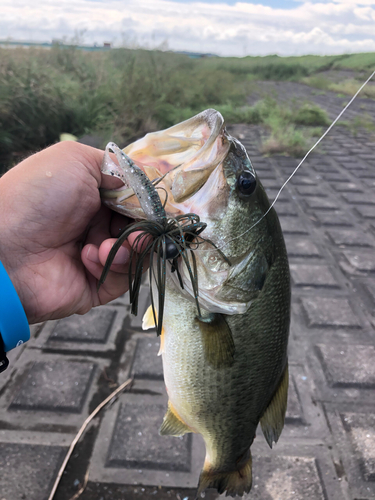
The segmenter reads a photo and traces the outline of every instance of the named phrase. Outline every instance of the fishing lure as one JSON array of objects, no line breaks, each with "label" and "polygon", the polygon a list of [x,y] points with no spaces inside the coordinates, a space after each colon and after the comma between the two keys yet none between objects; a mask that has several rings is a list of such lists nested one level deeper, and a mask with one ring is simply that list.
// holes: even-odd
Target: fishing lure
[{"label": "fishing lure", "polygon": [[[207,226],[197,214],[191,213],[179,215],[173,218],[168,218],[164,209],[168,195],[164,188],[154,187],[170,172],[152,182],[139,167],[115,143],[109,142],[106,147],[102,167],[102,173],[117,177],[123,181],[128,190],[123,199],[135,195],[138,199],[147,220],[137,221],[127,226],[117,239],[108,256],[101,276],[98,283],[98,290],[105,281],[116,253],[131,233],[140,231],[131,248],[128,273],[130,302],[132,314],[137,315],[139,294],[145,259],[150,254],[149,278],[152,310],[158,336],[161,334],[164,308],[167,260],[172,267],[172,272],[176,272],[180,286],[184,288],[178,265],[178,259],[182,258],[188,271],[193,290],[199,318],[201,314],[198,298],[199,293],[197,268],[194,250],[204,243],[208,243],[215,248],[230,266],[229,259],[221,252],[211,240],[203,238],[201,234]],[[156,309],[153,293],[152,282],[155,282],[158,295]],[[167,195],[163,204],[156,189],[163,189]],[[110,150],[114,153],[118,161],[118,166],[110,157]],[[135,251],[140,248],[140,252]]]}]

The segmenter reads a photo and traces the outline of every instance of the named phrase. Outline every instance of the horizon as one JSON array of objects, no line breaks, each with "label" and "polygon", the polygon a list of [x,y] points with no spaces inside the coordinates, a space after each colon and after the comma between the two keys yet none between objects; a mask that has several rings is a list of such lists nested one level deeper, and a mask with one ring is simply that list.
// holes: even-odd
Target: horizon
[{"label": "horizon", "polygon": [[249,1],[221,0],[107,0],[47,0],[41,5],[29,0],[3,0],[0,9],[0,39],[11,37],[19,41],[46,42],[56,39],[71,40],[75,38],[84,44],[93,45],[111,41],[113,47],[125,46],[152,49],[158,48],[199,53],[211,53],[224,57],[262,56],[276,54],[280,56],[329,55],[375,52],[375,0],[288,0],[281,2],[274,0]]},{"label": "horizon", "polygon": [[[7,48],[6,45],[13,45],[12,49],[17,47],[15,46],[29,45],[36,48],[51,48],[55,45],[63,47],[75,47],[79,49],[95,49],[99,51],[112,50],[118,50],[122,49],[129,50],[136,50],[157,51],[178,53],[181,54],[224,58],[238,58],[242,59],[247,57],[252,58],[265,58],[269,57],[290,58],[300,58],[312,56],[315,57],[350,56],[366,54],[375,54],[375,50],[366,52],[349,52],[335,53],[319,54],[309,53],[297,55],[289,55],[272,53],[261,55],[255,55],[249,54],[245,56],[227,56],[211,53],[197,52],[186,50],[174,50],[169,48],[165,50],[157,47],[145,47],[139,46],[135,47],[119,46],[114,46],[106,47],[103,45],[97,45],[64,42],[63,40],[40,40],[36,41],[28,40],[16,40],[12,38],[0,39],[0,48]],[[177,2],[184,1],[182,0],[170,0]]]}]

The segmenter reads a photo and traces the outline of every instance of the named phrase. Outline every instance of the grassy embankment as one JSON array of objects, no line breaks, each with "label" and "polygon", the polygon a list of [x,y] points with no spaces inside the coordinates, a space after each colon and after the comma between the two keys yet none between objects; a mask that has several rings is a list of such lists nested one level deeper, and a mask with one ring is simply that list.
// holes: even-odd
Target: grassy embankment
[{"label": "grassy embankment", "polygon": [[78,136],[88,133],[94,133],[123,145],[149,131],[167,127],[189,117],[206,108],[213,107],[222,112],[228,123],[241,122],[264,125],[270,132],[270,139],[264,146],[264,151],[300,155],[305,151],[310,138],[321,133],[317,128],[328,124],[327,113],[311,103],[300,103],[282,107],[268,96],[253,106],[246,105],[246,98],[259,80],[285,80],[302,81],[317,88],[319,92],[328,90],[351,94],[353,90],[353,79],[336,82],[321,76],[324,71],[334,69],[354,69],[359,75],[375,65],[375,54],[364,54],[345,56],[311,56],[282,58],[275,56],[264,57],[191,59],[183,55],[155,51],[120,49],[97,53],[87,53],[71,48],[56,48],[49,50],[19,49],[0,49],[0,163],[14,163],[27,152],[33,151],[58,141],[61,133],[71,133]]}]

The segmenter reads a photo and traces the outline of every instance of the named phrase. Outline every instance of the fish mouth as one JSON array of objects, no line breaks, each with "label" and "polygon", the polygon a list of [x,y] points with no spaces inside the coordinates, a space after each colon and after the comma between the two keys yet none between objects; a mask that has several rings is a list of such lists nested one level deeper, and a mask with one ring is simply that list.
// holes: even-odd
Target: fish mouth
[{"label": "fish mouth", "polygon": [[[217,227],[225,217],[233,185],[234,172],[231,165],[227,165],[232,149],[238,148],[238,142],[226,132],[222,115],[214,109],[208,109],[189,119],[165,130],[151,133],[126,147],[123,151],[147,176],[153,183],[158,192],[168,219],[187,214],[196,214],[205,225],[203,241],[194,249],[195,263],[199,277],[199,302],[202,310],[232,315],[245,313],[251,303],[239,298],[220,298],[220,293],[229,275],[231,256],[226,256],[218,251],[225,243],[224,235],[217,231]],[[128,184],[123,187],[110,190],[101,189],[102,201],[111,209],[139,221],[147,218],[135,193]],[[175,272],[167,272],[171,283],[180,294],[192,302],[196,302],[196,295],[186,266],[180,258],[178,264],[180,279]],[[102,173],[122,178],[117,164],[106,153],[102,167]],[[121,154],[120,149],[116,155]],[[180,277],[183,284],[181,288]]]},{"label": "fish mouth", "polygon": [[[211,201],[218,198],[219,192],[223,190],[225,181],[222,169],[217,170],[227,155],[231,144],[230,137],[226,132],[222,115],[214,109],[208,109],[189,119],[167,129],[149,134],[126,147],[123,151],[145,172],[149,179],[155,183],[161,200],[164,204],[167,217],[171,217],[195,211],[201,216],[201,205],[209,206]],[[111,190],[101,189],[101,196],[104,203],[113,210],[138,220],[147,218],[138,200],[131,188],[126,186]],[[213,171],[217,171],[214,182],[207,183]],[[200,193],[205,186],[210,189],[204,189],[205,193]]]}]

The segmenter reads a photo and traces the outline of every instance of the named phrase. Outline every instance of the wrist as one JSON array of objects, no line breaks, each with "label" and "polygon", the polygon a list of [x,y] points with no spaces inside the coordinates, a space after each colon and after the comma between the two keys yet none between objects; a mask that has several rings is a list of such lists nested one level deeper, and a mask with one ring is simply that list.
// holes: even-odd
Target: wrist
[{"label": "wrist", "polygon": [[29,340],[30,336],[30,331],[25,311],[24,310],[21,301],[13,284],[3,264],[0,261],[0,333],[3,341],[5,353],[9,351],[15,347]]}]

